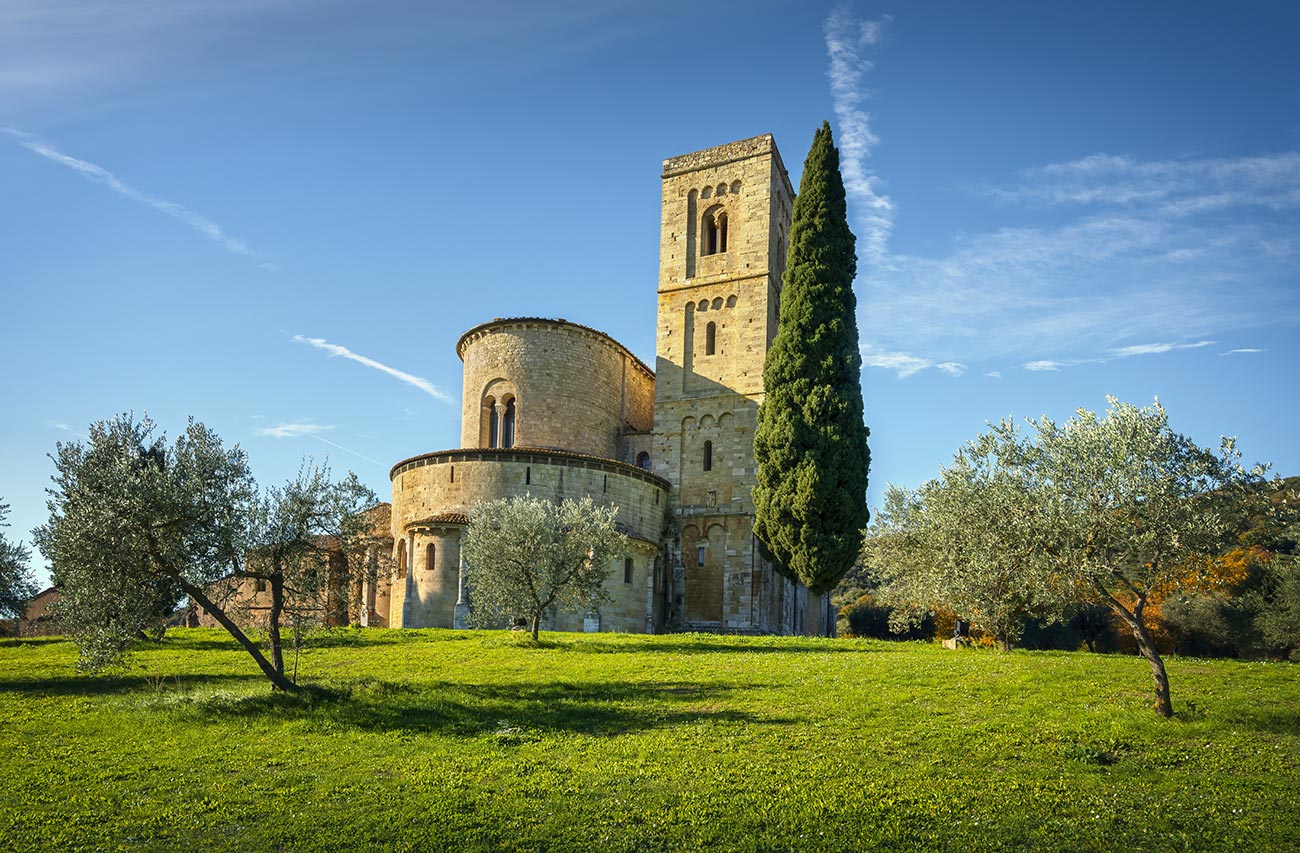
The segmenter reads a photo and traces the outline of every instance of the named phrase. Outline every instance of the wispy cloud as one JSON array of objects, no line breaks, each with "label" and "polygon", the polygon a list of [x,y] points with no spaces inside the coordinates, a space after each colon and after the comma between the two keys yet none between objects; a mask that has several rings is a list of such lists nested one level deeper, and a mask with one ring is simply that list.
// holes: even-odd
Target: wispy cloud
[{"label": "wispy cloud", "polygon": [[[829,86],[841,141],[842,165],[861,253],[873,262],[858,271],[859,331],[872,346],[864,349],[864,363],[908,376],[938,365],[998,362],[1038,371],[1208,346],[1204,341],[1230,332],[1287,322],[1300,315],[1300,291],[1290,285],[1300,276],[1300,152],[1288,151],[1237,157],[1141,158],[1101,153],[1062,162],[1030,165],[996,184],[958,190],[968,202],[988,202],[976,228],[955,232],[948,247],[927,254],[902,254],[889,248],[896,211],[867,162],[879,140],[863,105],[870,95],[866,82],[889,18],[863,21],[840,5],[825,20]],[[1188,343],[1152,344],[1143,341],[1184,341]]]},{"label": "wispy cloud", "polygon": [[1213,345],[1217,342],[1209,339],[1190,343],[1156,343],[1132,345],[1110,349],[1105,356],[1072,359],[1067,361],[1041,360],[1028,361],[1020,365],[1022,369],[1030,371],[1058,371],[1062,368],[1091,364],[1101,364],[1111,361],[1145,355],[1159,354],[1183,350],[1198,349]]},{"label": "wispy cloud", "polygon": [[0,132],[10,137],[23,147],[53,162],[71,169],[92,182],[100,184],[125,197],[182,221],[204,236],[216,242],[228,251],[258,260],[263,268],[274,269],[263,253],[253,250],[243,241],[228,234],[213,221],[179,204],[152,196],[134,188],[106,169],[93,163],[70,156],[36,135],[8,126],[0,125]]},{"label": "wispy cloud", "polygon": [[1004,377],[1000,371],[995,370],[993,371],[989,371],[983,374],[984,378],[997,379],[1001,379]]},{"label": "wispy cloud", "polygon": [[863,79],[875,66],[868,53],[881,44],[885,28],[892,19],[887,15],[875,20],[858,20],[852,16],[848,6],[839,6],[833,10],[824,22],[824,37],[829,60],[828,74],[834,111],[839,128],[838,143],[846,191],[859,210],[861,238],[860,251],[873,262],[880,262],[887,257],[889,237],[893,227],[893,202],[883,191],[882,184],[869,165],[869,156],[880,140],[872,130],[872,116],[861,107],[868,94],[863,85]]},{"label": "wispy cloud", "polygon": [[442,402],[454,405],[457,401],[446,392],[434,385],[426,379],[402,371],[365,356],[358,354],[343,346],[331,343],[321,338],[310,338],[296,333],[291,339],[295,342],[303,343],[325,351],[334,356],[342,357],[383,372],[417,388]]},{"label": "wispy cloud", "polygon": [[860,348],[864,366],[895,370],[900,378],[906,378],[925,369],[935,368],[954,377],[962,375],[967,367],[963,364],[951,361],[938,363],[932,360],[905,353],[878,350],[867,344],[862,344]]},{"label": "wispy cloud", "polygon": [[1109,352],[1113,358],[1124,358],[1141,355],[1157,354],[1180,350],[1201,348],[1212,345],[1217,342],[1210,340],[1204,340],[1192,343],[1158,343],[1134,345],[1113,349]]},{"label": "wispy cloud", "polygon": [[51,428],[69,435],[79,440],[86,440],[87,436],[81,431],[64,422],[54,421],[47,421],[47,425]]},{"label": "wispy cloud", "polygon": [[288,438],[295,438],[307,435],[314,435],[320,432],[334,429],[334,425],[323,425],[311,423],[297,422],[293,423],[282,423],[274,426],[257,428],[255,434],[279,439]]},{"label": "wispy cloud", "polygon": [[1237,348],[1219,354],[1225,356],[1237,354],[1250,354],[1263,352],[1266,350],[1259,348]]},{"label": "wispy cloud", "polygon": [[1022,169],[1018,182],[1011,187],[983,189],[991,197],[1000,201],[1037,206],[1097,206],[1146,207],[1155,205],[1165,215],[1182,216],[1235,207],[1254,207],[1271,210],[1300,208],[1300,152],[1290,151],[1263,155],[1228,158],[1190,158],[1175,160],[1141,161],[1129,155],[1094,154],[1080,159]]},{"label": "wispy cloud", "polygon": [[352,449],[325,438],[318,433],[335,429],[334,425],[323,425],[306,422],[295,422],[291,423],[281,423],[274,426],[254,429],[257,435],[279,439],[307,437],[311,438],[382,467],[388,467],[383,463]]}]

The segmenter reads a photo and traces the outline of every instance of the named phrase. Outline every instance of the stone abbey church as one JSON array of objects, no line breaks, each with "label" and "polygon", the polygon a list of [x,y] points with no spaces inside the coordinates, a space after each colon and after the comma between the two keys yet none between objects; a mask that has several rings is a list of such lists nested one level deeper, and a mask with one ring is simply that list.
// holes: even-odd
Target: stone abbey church
[{"label": "stone abbey church", "polygon": [[751,491],[756,475],[753,445],[766,351],[774,339],[794,193],[774,140],[764,135],[664,160],[656,363],[653,369],[601,331],[563,320],[531,318],[497,319],[468,330],[455,345],[464,365],[461,446],[405,459],[392,467],[391,552],[371,556],[389,565],[388,579],[358,591],[362,623],[398,627],[464,627],[472,603],[459,550],[469,511],[478,502],[524,494],[556,500],[586,496],[616,507],[627,546],[605,585],[611,599],[592,612],[554,613],[545,627],[556,630],[677,631],[827,634],[835,629],[829,600],[781,577],[762,558],[754,536]]}]

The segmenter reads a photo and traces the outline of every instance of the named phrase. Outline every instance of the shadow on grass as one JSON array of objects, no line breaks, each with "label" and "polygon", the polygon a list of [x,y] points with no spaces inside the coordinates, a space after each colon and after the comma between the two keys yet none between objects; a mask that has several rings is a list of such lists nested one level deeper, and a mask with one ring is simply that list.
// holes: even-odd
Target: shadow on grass
[{"label": "shadow on grass", "polygon": [[520,643],[520,648],[539,647],[557,648],[580,653],[601,654],[673,653],[685,655],[731,653],[863,653],[875,650],[841,644],[826,640],[790,637],[754,637],[747,640],[711,635],[695,635],[701,639],[675,640],[638,640],[634,642],[602,642],[598,640],[543,641],[535,646],[531,643]]},{"label": "shadow on grass", "polygon": [[678,682],[552,682],[527,685],[462,685],[443,682],[419,686],[365,679],[335,687],[307,686],[295,694],[265,692],[249,695],[218,695],[193,701],[187,709],[199,719],[280,722],[305,719],[323,727],[341,727],[373,732],[439,733],[466,737],[489,735],[510,742],[528,741],[546,733],[574,733],[608,736],[701,722],[786,725],[795,720],[717,707],[732,691],[752,691],[753,685],[720,686]]},{"label": "shadow on grass", "polygon": [[31,696],[85,696],[117,694],[143,690],[178,689],[188,690],[200,687],[230,687],[260,681],[270,687],[270,682],[261,674],[235,675],[182,674],[152,679],[142,673],[127,674],[69,675],[65,677],[24,679],[20,678],[0,678],[0,693],[13,693]]},{"label": "shadow on grass", "polygon": [[1300,710],[1293,708],[1242,708],[1232,715],[1233,722],[1262,733],[1279,735],[1300,736]]},{"label": "shadow on grass", "polygon": [[12,637],[0,638],[0,648],[15,648],[25,646],[43,646],[69,642],[69,638],[57,635],[47,635],[49,636],[25,637]]}]

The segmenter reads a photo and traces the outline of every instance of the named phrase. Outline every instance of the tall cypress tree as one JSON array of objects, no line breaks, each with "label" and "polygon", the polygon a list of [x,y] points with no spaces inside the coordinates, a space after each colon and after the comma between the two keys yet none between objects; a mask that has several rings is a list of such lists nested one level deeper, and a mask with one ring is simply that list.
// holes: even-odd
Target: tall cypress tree
[{"label": "tall cypress tree", "polygon": [[795,205],[776,338],[765,359],[764,372],[765,400],[759,411],[755,443],[758,482],[753,491],[756,516],[754,531],[768,557],[780,572],[819,593],[831,590],[857,559],[868,518],[866,495],[870,459],[860,383],[861,362],[852,285],[856,272],[855,238],[848,226],[845,191],[829,123],[825,122],[816,133],[805,164]]}]

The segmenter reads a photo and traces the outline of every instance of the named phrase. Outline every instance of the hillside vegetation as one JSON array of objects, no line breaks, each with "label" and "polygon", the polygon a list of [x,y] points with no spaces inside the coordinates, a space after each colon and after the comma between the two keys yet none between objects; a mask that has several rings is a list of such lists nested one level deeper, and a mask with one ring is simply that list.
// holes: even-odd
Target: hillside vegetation
[{"label": "hillside vegetation", "polygon": [[930,644],[784,638],[544,634],[540,648],[497,632],[340,630],[316,636],[298,664],[302,695],[275,694],[224,631],[174,631],[136,656],[127,670],[91,677],[74,673],[75,647],[59,640],[0,642],[0,836],[6,849],[365,850],[369,849],[544,850],[1292,850],[1300,848],[1300,670],[1293,664],[1171,658],[1177,717],[1166,721],[1151,714],[1147,665],[1133,657],[1054,652],[949,651]]}]

